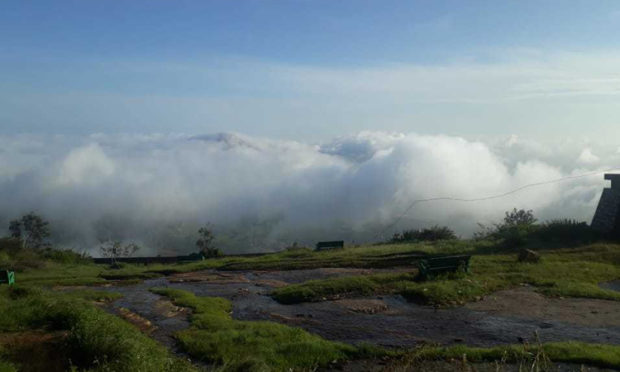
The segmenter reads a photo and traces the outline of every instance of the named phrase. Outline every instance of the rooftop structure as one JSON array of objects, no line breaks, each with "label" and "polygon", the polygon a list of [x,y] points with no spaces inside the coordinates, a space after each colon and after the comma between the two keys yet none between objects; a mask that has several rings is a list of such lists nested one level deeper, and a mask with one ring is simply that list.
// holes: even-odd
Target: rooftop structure
[{"label": "rooftop structure", "polygon": [[611,181],[611,187],[604,189],[593,219],[591,226],[595,229],[602,232],[609,233],[620,230],[620,174],[605,174],[604,178]]}]

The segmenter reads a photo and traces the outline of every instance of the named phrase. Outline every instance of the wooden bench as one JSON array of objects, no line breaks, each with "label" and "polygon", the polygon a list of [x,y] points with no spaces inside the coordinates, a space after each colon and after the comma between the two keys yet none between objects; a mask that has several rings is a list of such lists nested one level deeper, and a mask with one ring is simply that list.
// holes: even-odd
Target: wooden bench
[{"label": "wooden bench", "polygon": [[422,279],[426,280],[443,273],[460,271],[467,272],[469,271],[469,262],[472,255],[450,255],[446,256],[442,256],[428,257],[420,260],[418,263],[419,272]]},{"label": "wooden bench", "polygon": [[319,251],[329,249],[334,249],[338,248],[339,249],[344,248],[344,241],[325,241],[323,242],[318,242],[316,245],[316,250]]},{"label": "wooden bench", "polygon": [[0,270],[0,283],[6,283],[9,285],[13,285],[15,281],[14,271],[2,270]]}]

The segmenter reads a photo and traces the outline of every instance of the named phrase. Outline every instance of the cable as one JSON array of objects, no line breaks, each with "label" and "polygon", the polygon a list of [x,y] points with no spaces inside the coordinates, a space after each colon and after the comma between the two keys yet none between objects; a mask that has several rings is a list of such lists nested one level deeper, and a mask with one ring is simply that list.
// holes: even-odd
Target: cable
[{"label": "cable", "polygon": [[390,224],[379,233],[376,235],[375,239],[381,237],[387,231],[395,226],[416,204],[420,203],[436,201],[476,202],[490,200],[501,198],[514,194],[526,189],[539,186],[557,183],[565,181],[588,177],[618,170],[617,168],[591,172],[578,175],[561,177],[561,178],[551,180],[528,184],[509,191],[504,193],[484,197],[474,198],[439,197],[423,199],[416,199],[407,207],[403,213],[396,218],[394,222]]}]

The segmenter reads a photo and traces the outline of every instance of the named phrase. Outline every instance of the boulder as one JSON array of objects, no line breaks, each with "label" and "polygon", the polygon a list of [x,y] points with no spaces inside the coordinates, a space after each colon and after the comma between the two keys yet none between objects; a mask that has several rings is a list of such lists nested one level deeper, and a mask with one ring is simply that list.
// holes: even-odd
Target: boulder
[{"label": "boulder", "polygon": [[528,249],[522,249],[519,254],[518,257],[518,261],[521,262],[536,263],[540,261],[540,254],[532,250]]}]

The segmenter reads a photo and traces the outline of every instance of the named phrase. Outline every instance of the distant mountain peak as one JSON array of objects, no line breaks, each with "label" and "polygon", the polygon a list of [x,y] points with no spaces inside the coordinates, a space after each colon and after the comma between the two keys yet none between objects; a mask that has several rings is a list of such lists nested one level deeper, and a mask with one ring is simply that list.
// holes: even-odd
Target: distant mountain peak
[{"label": "distant mountain peak", "polygon": [[242,147],[251,148],[256,150],[260,149],[253,143],[242,136],[234,133],[221,132],[217,133],[209,134],[193,136],[188,139],[192,140],[196,140],[200,141],[209,142],[220,143],[226,146],[227,149]]}]

